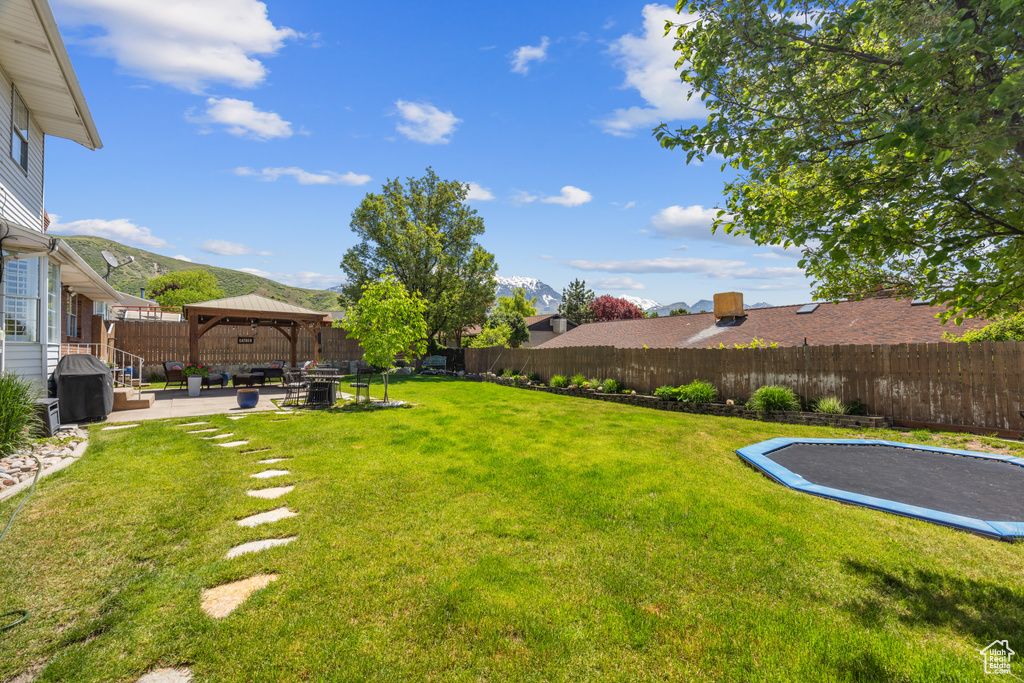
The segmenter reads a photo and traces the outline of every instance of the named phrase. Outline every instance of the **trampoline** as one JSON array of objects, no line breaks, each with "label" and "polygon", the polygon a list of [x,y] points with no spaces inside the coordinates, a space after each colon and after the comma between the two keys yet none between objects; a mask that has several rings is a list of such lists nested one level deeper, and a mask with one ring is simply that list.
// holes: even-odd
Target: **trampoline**
[{"label": "trampoline", "polygon": [[854,439],[799,439],[777,438],[737,450],[742,459],[772,479],[792,489],[839,501],[927,521],[1007,541],[1024,539],[1024,459],[977,452],[906,444],[898,442]]}]

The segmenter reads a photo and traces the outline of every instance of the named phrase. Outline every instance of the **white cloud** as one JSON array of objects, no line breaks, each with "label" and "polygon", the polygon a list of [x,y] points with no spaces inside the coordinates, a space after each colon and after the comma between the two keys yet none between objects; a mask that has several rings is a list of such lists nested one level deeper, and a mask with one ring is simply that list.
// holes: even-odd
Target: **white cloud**
[{"label": "white cloud", "polygon": [[[190,92],[202,92],[209,83],[224,83],[236,87],[255,87],[265,80],[267,69],[256,56],[272,56],[281,49],[285,41],[299,36],[293,29],[275,26],[268,18],[266,5],[256,0],[162,0],[158,2],[141,2],[137,0],[54,0],[62,25],[81,27],[85,36],[76,41],[90,46],[100,54],[111,57],[125,71]],[[70,40],[75,41],[74,32],[70,32]]]},{"label": "white cloud", "polygon": [[163,247],[169,245],[166,241],[153,235],[149,228],[138,226],[125,218],[109,220],[99,219],[86,219],[64,223],[59,222],[60,217],[55,214],[50,214],[50,224],[49,231],[59,235],[74,235],[95,236],[126,243],[146,247]]},{"label": "white cloud", "polygon": [[201,250],[205,252],[219,255],[228,256],[250,255],[255,254],[268,256],[272,256],[274,252],[264,251],[258,251],[246,245],[217,239],[208,239],[201,245]]},{"label": "white cloud", "polygon": [[485,188],[474,182],[470,182],[467,194],[466,199],[470,201],[490,201],[495,199],[495,196],[489,188]]},{"label": "white cloud", "polygon": [[643,33],[639,36],[627,33],[612,44],[611,51],[626,74],[623,87],[637,90],[648,106],[644,107],[635,106],[616,110],[609,116],[598,122],[607,133],[622,136],[632,135],[636,129],[649,128],[662,122],[706,116],[706,110],[698,95],[688,99],[690,89],[682,83],[675,65],[678,55],[672,48],[675,41],[674,34],[664,35],[665,21],[681,23],[694,19],[691,15],[677,13],[670,7],[658,4],[648,4],[643,9]]},{"label": "white cloud", "polygon": [[[231,135],[264,141],[274,138],[289,138],[293,133],[290,122],[284,120],[277,113],[263,111],[255,107],[254,102],[229,98],[207,98],[207,108],[202,115],[194,115],[191,110],[186,113],[186,118],[192,122],[205,125],[212,124],[223,125]],[[208,128],[202,132],[209,132]]]},{"label": "white cloud", "polygon": [[625,261],[593,261],[579,260],[569,261],[567,265],[581,270],[610,272],[617,273],[663,273],[672,272],[703,273],[718,272],[728,269],[740,268],[747,264],[742,261],[695,258],[662,257],[655,259],[640,259]]},{"label": "white cloud", "polygon": [[593,285],[596,289],[621,291],[639,291],[647,289],[645,284],[636,281],[629,277],[623,276],[624,277],[602,278],[594,280]]},{"label": "white cloud", "polygon": [[591,193],[568,184],[561,189],[561,194],[557,196],[544,198],[540,200],[543,203],[550,203],[557,204],[568,207],[578,206],[591,201],[593,197]]},{"label": "white cloud", "polygon": [[513,193],[510,199],[512,203],[518,206],[536,201],[539,197],[522,190],[518,190]]},{"label": "white cloud", "polygon": [[179,254],[179,255],[174,256],[175,259],[187,262],[192,262],[194,261],[190,258],[184,255]]},{"label": "white cloud", "polygon": [[404,121],[397,124],[396,129],[411,140],[428,144],[447,144],[456,127],[462,120],[454,116],[451,111],[444,112],[427,102],[417,103],[398,100],[394,103],[398,113]]},{"label": "white cloud", "polygon": [[239,268],[240,271],[293,286],[316,289],[325,289],[339,284],[340,275],[329,275],[308,271],[300,271],[293,273],[271,272],[253,268]]},{"label": "white cloud", "polygon": [[235,175],[243,176],[256,177],[261,181],[272,182],[283,176],[292,176],[299,184],[308,185],[340,184],[344,185],[357,186],[365,184],[371,180],[371,176],[349,172],[343,174],[332,171],[310,172],[297,167],[283,167],[264,168],[259,171],[246,167],[239,167],[234,170]]},{"label": "white cloud", "polygon": [[524,75],[528,74],[531,62],[541,62],[546,60],[547,56],[547,49],[549,45],[549,40],[547,36],[543,36],[540,45],[536,46],[521,46],[514,51],[512,57],[512,72]]},{"label": "white cloud", "polygon": [[797,277],[804,277],[805,273],[801,268],[795,267],[769,267],[767,268],[742,268],[727,270],[726,271],[709,273],[709,277],[720,279],[783,279]]}]

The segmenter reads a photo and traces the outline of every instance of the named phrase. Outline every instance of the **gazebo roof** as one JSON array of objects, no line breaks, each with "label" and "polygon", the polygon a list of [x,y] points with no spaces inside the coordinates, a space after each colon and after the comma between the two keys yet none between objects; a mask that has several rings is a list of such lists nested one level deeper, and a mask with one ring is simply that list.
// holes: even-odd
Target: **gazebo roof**
[{"label": "gazebo roof", "polygon": [[206,315],[214,312],[231,315],[240,315],[244,317],[267,318],[304,318],[322,320],[326,314],[322,312],[316,311],[254,294],[246,295],[184,305],[186,316],[193,311],[200,315]]}]

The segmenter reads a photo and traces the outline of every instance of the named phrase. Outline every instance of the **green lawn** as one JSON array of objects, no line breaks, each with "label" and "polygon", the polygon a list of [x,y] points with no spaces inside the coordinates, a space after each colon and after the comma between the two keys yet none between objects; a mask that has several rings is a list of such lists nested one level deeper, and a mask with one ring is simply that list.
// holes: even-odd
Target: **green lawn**
[{"label": "green lawn", "polygon": [[[92,431],[92,443],[82,461],[42,481],[0,548],[0,609],[30,608],[32,620],[1,636],[0,681],[45,662],[40,681],[131,681],[156,665],[189,664],[199,681],[516,680],[972,681],[984,679],[977,651],[998,637],[1024,653],[1024,544],[1005,544],[929,524],[815,498],[774,484],[739,461],[734,449],[776,436],[856,436],[854,432],[678,414],[448,379],[395,378],[392,396],[417,403],[410,409],[207,418],[269,452],[249,453],[219,447],[165,421],[120,431]],[[201,590],[264,571],[281,577],[222,621],[211,620],[198,608]],[[291,545],[224,561],[226,550],[247,540],[298,535]],[[232,520],[285,504],[300,516],[249,530]],[[248,478],[264,457],[288,457],[289,476],[263,483]],[[297,489],[276,501],[247,497],[246,489],[292,482]],[[932,435],[884,433],[879,438],[932,439]],[[20,499],[0,503],[3,521]]]}]

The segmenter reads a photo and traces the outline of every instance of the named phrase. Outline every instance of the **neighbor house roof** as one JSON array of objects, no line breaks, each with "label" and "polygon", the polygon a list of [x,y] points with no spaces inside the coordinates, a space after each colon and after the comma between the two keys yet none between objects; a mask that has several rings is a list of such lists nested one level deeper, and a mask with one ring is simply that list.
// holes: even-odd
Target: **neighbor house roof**
[{"label": "neighbor house roof", "polygon": [[188,304],[183,307],[187,315],[191,310],[200,313],[208,310],[227,311],[249,315],[258,318],[273,318],[282,316],[293,317],[303,317],[323,319],[326,314],[322,312],[316,311],[254,294]]},{"label": "neighbor house roof", "polygon": [[102,143],[49,6],[45,0],[4,0],[0,5],[0,64],[25,102],[33,118],[45,134],[72,140],[90,149],[102,148]]},{"label": "neighbor house roof", "polygon": [[749,343],[755,338],[783,346],[854,344],[885,344],[941,342],[944,332],[960,333],[986,324],[984,320],[968,319],[959,327],[951,323],[944,325],[935,317],[944,308],[915,304],[905,299],[877,297],[863,300],[820,304],[812,312],[798,313],[801,309],[811,308],[814,304],[749,309],[745,318],[716,320],[713,313],[614,321],[584,324],[538,346],[542,348],[597,346],[613,346],[619,348],[704,348]]},{"label": "neighbor house roof", "polygon": [[[544,315],[526,316],[524,318],[528,330],[535,331],[544,331],[552,329],[550,319],[562,317],[557,314],[542,314]],[[482,331],[482,326],[478,325],[465,327],[463,331],[463,336],[469,337],[479,335]],[[568,321],[567,329],[571,329],[577,324],[570,321]]]}]

